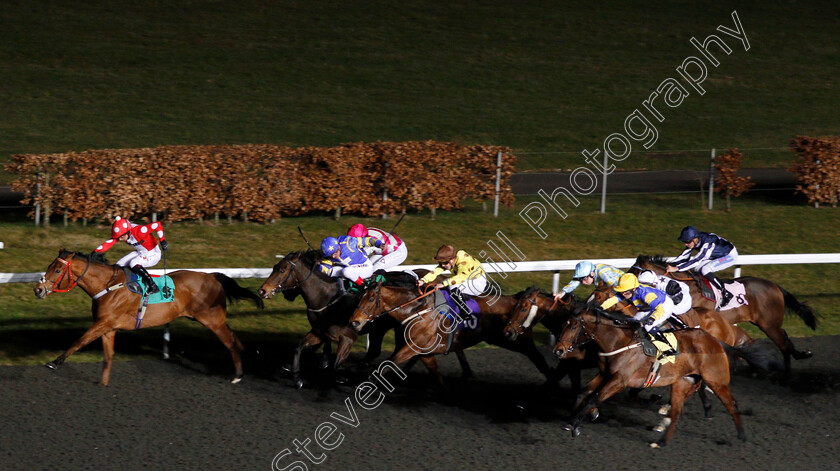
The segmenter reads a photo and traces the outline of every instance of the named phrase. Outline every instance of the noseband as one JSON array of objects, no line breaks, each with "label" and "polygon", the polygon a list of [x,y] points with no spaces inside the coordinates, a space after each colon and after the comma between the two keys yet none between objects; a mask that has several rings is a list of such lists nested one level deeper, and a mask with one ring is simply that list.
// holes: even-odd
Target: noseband
[{"label": "noseband", "polygon": [[[86,267],[82,274],[74,280],[71,268],[71,261],[60,258],[55,259],[64,265],[64,266],[57,280],[54,282],[48,279],[44,275],[40,278],[39,282],[43,284],[50,283],[49,292],[57,292],[59,293],[68,292],[78,284],[78,283],[84,276],[88,270],[90,265],[90,260],[88,257]],[[69,287],[65,289],[59,289],[53,287],[60,285],[65,275],[68,275],[69,281]]]}]

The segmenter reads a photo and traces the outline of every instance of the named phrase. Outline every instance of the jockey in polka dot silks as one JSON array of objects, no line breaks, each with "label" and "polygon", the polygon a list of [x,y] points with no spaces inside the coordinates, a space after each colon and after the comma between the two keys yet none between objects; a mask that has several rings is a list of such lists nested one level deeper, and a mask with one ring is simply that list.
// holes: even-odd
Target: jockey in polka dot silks
[{"label": "jockey in polka dot silks", "polygon": [[[118,216],[112,225],[111,238],[95,249],[94,252],[104,252],[108,250],[118,241],[124,241],[135,250],[121,258],[115,265],[122,266],[127,266],[142,279],[147,287],[147,293],[152,294],[159,292],[159,288],[155,285],[146,269],[157,264],[161,258],[161,249],[167,250],[168,246],[160,221],[144,225],[133,224],[127,219]],[[154,233],[160,242],[154,238]]]},{"label": "jockey in polka dot silks", "polygon": [[[736,264],[738,256],[737,250],[731,242],[713,233],[700,232],[693,226],[687,226],[682,231],[678,239],[685,244],[686,249],[677,257],[669,262],[667,272],[682,271],[697,269],[721,292],[720,308],[726,306],[733,296],[714,273],[732,266]],[[699,251],[696,255],[692,257],[693,250]]]},{"label": "jockey in polka dot silks", "polygon": [[323,273],[333,277],[341,276],[350,280],[357,286],[362,286],[365,280],[373,275],[374,268],[365,249],[369,247],[381,248],[385,245],[383,241],[369,237],[363,237],[339,236],[338,238],[330,237],[325,238],[321,244],[321,249],[326,257],[315,267]]},{"label": "jockey in polka dot silks", "polygon": [[554,295],[556,301],[560,301],[565,295],[571,293],[578,288],[581,284],[590,285],[597,282],[601,282],[610,287],[614,287],[618,283],[619,279],[624,273],[623,271],[607,264],[594,264],[588,261],[581,261],[576,265],[573,279],[565,286],[561,290],[561,292]]},{"label": "jockey in polka dot silks", "polygon": [[385,270],[399,265],[407,259],[407,248],[404,242],[397,236],[380,229],[365,226],[361,224],[354,224],[348,231],[348,236],[360,238],[369,237],[385,242],[381,249],[372,248],[369,257],[374,271],[381,269]]}]

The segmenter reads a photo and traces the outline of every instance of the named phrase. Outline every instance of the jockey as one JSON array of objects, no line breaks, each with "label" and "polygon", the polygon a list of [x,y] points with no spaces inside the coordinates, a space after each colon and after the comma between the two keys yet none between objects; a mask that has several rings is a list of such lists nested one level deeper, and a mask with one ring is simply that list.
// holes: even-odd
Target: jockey
[{"label": "jockey", "polygon": [[374,269],[365,250],[366,247],[374,247],[381,248],[385,243],[371,237],[360,237],[340,236],[338,238],[328,237],[322,240],[321,249],[326,257],[315,267],[323,273],[333,277],[341,276],[352,281],[357,287],[361,287],[366,279],[372,276]]},{"label": "jockey", "polygon": [[670,318],[673,312],[673,302],[664,292],[655,288],[640,286],[638,278],[632,274],[629,273],[622,275],[618,283],[613,289],[620,294],[609,298],[601,304],[601,308],[607,310],[623,300],[627,300],[637,307],[638,311],[632,318],[641,322],[646,332],[654,339],[667,342],[659,331],[659,327]]},{"label": "jockey", "polygon": [[375,249],[370,254],[370,261],[375,271],[381,269],[387,270],[389,268],[397,266],[406,260],[407,256],[407,249],[405,243],[397,236],[377,228],[368,228],[361,224],[354,224],[348,231],[348,236],[360,238],[367,237],[371,237],[384,242],[384,244],[379,252]]},{"label": "jockey", "polygon": [[[94,252],[99,253],[107,251],[118,241],[124,241],[135,250],[121,258],[115,265],[122,266],[127,266],[143,280],[147,287],[147,293],[152,294],[159,293],[159,289],[152,280],[146,268],[154,266],[161,260],[161,248],[167,251],[168,243],[164,237],[164,233],[160,222],[154,222],[150,224],[142,225],[133,224],[129,220],[117,216],[112,226],[111,238],[96,248]],[[154,232],[157,236],[159,242],[152,236]]]},{"label": "jockey", "polygon": [[560,301],[566,294],[570,294],[579,287],[581,283],[587,285],[591,285],[597,281],[602,282],[610,287],[614,287],[624,272],[612,266],[605,264],[594,264],[588,261],[581,261],[576,266],[573,278],[568,284],[561,289],[561,292],[554,295],[555,301]]},{"label": "jockey", "polygon": [[651,271],[643,271],[638,276],[638,281],[642,285],[655,288],[666,293],[673,303],[673,315],[670,319],[672,324],[676,324],[682,328],[687,327],[678,316],[687,312],[692,308],[692,300],[689,286],[683,282],[661,275],[657,275]]},{"label": "jockey", "polygon": [[487,285],[487,278],[480,262],[464,251],[455,249],[449,245],[444,245],[439,248],[434,259],[440,265],[417,281],[418,287],[431,282],[446,270],[451,272],[452,276],[433,286],[437,289],[447,288],[453,300],[465,315],[472,313],[466,305],[466,300],[471,296],[477,296],[483,293]]},{"label": "jockey", "polygon": [[[732,266],[737,262],[738,254],[737,250],[731,242],[712,233],[700,232],[693,226],[686,226],[682,231],[678,239],[685,244],[686,249],[677,257],[670,262],[666,272],[683,271],[699,268],[701,273],[720,291],[722,297],[720,307],[726,306],[733,296],[714,273]],[[697,255],[693,257],[691,252],[698,249]]]}]

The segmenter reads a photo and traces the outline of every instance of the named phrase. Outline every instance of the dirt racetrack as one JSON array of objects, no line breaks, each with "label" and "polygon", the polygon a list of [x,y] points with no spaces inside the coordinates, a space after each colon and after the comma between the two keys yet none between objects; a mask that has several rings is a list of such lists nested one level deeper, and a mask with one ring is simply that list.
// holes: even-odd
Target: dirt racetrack
[{"label": "dirt racetrack", "polygon": [[[657,436],[650,429],[657,421],[655,404],[629,399],[625,393],[609,401],[598,424],[585,423],[581,437],[573,438],[559,426],[569,412],[568,381],[562,381],[560,390],[542,388],[542,377],[523,356],[494,348],[467,352],[476,377],[462,381],[453,355],[440,360],[450,388],[445,392],[432,387],[422,365],[417,365],[404,382],[392,376],[396,389],[378,407],[367,411],[356,403],[354,386],[326,387],[310,374],[310,386],[298,392],[277,370],[247,375],[242,383],[233,385],[223,367],[200,365],[182,358],[170,362],[149,359],[115,363],[110,387],[97,386],[101,365],[69,363],[55,373],[43,367],[0,367],[0,470],[61,469],[245,470],[304,469],[296,459],[311,469],[376,470],[435,469],[633,469],[786,469],[809,470],[840,469],[840,336],[796,339],[798,346],[814,350],[813,359],[793,362],[793,377],[786,383],[753,377],[747,367],[739,367],[733,378],[733,391],[743,415],[748,442],[737,441],[732,420],[715,398],[712,420],[703,419],[699,400],[691,398],[670,446],[656,451],[646,445]],[[277,457],[284,449],[313,438],[317,427],[328,421],[337,429],[329,436],[330,425],[319,428],[320,439],[334,449],[325,451],[313,442],[303,445],[321,465],[294,454]],[[335,418],[338,413],[357,426],[353,427]],[[345,399],[354,405],[349,413]]]}]

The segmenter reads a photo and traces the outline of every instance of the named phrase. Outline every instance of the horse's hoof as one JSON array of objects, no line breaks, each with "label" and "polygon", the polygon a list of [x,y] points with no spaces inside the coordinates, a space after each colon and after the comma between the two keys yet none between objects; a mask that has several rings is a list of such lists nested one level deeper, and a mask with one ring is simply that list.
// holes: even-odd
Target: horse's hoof
[{"label": "horse's hoof", "polygon": [[319,369],[325,369],[329,368],[330,364],[331,363],[327,360],[323,360],[318,364]]},{"label": "horse's hoof", "polygon": [[286,373],[292,373],[293,370],[291,365],[286,364],[286,365],[281,366],[281,370]]},{"label": "horse's hoof", "polygon": [[516,404],[514,407],[515,411],[519,414],[521,415],[525,415],[527,412],[527,411],[526,407],[520,404]]},{"label": "horse's hoof", "polygon": [[574,438],[578,437],[581,433],[580,427],[574,427],[574,428],[571,432],[573,438]]},{"label": "horse's hoof", "polygon": [[661,448],[661,447],[660,443],[656,442],[653,442],[648,445],[652,448],[656,448],[655,449]]},{"label": "horse's hoof", "polygon": [[349,383],[349,379],[346,376],[342,375],[337,375],[335,378],[335,383],[340,385],[344,385],[348,383]]},{"label": "horse's hoof", "polygon": [[663,433],[671,423],[671,419],[668,417],[662,419],[662,421],[658,425],[653,428],[653,431],[659,433]]},{"label": "horse's hoof", "polygon": [[561,426],[563,430],[568,431],[572,431],[575,427],[570,423],[566,423]]},{"label": "horse's hoof", "polygon": [[793,354],[794,358],[798,360],[807,359],[811,358],[813,355],[812,351],[808,350],[804,350],[804,351],[797,352]]},{"label": "horse's hoof", "polygon": [[53,361],[51,361],[47,363],[44,365],[48,368],[53,370],[57,370],[58,369],[58,365]]},{"label": "horse's hoof", "polygon": [[232,385],[233,384],[236,384],[242,381],[242,376],[240,375],[231,380]]},{"label": "horse's hoof", "polygon": [[671,408],[670,404],[666,404],[666,405],[661,406],[658,411],[658,415],[665,416],[669,414]]},{"label": "horse's hoof", "polygon": [[591,422],[595,422],[600,416],[600,411],[596,408],[592,410],[592,411],[590,414],[590,420]]},{"label": "horse's hoof", "polygon": [[295,387],[297,389],[302,389],[304,386],[304,382],[302,379],[298,379],[294,381]]}]

